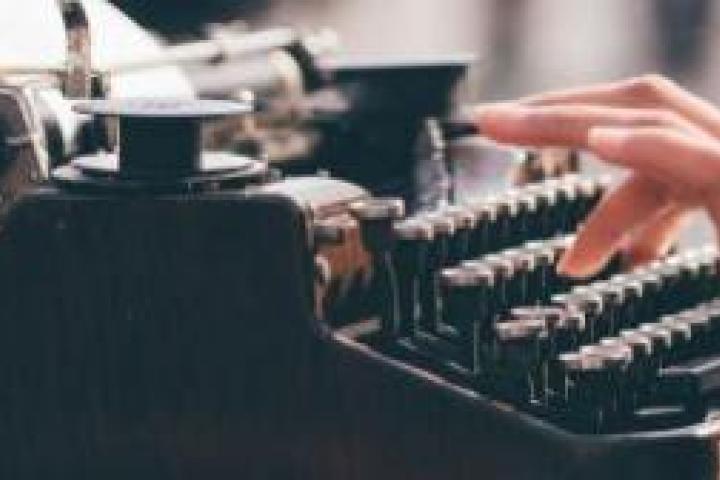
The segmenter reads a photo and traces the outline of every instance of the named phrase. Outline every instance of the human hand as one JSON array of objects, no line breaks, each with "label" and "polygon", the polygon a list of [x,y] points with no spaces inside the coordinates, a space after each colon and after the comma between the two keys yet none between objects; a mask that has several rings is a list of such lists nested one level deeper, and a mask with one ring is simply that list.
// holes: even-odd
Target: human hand
[{"label": "human hand", "polygon": [[710,104],[686,91],[664,77],[649,75],[617,82],[541,94],[509,103],[481,106],[476,109],[476,120],[482,134],[501,143],[538,147],[557,146],[589,150],[607,162],[632,170],[631,175],[617,188],[604,198],[579,231],[574,246],[566,253],[558,267],[562,274],[580,277],[589,276],[598,271],[618,250],[624,250],[635,264],[645,262],[662,255],[670,248],[689,210],[698,207],[706,208],[717,228],[720,224],[720,111]]}]

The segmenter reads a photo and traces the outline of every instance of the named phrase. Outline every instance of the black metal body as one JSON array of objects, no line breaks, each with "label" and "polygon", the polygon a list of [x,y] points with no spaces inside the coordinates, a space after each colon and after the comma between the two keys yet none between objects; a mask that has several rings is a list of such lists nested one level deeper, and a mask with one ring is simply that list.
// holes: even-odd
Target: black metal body
[{"label": "black metal body", "polygon": [[423,371],[382,355],[344,333],[334,331],[315,314],[315,281],[312,213],[292,188],[281,182],[268,187],[189,195],[157,195],[69,192],[51,187],[33,190],[11,209],[0,237],[0,445],[0,476],[15,479],[306,479],[321,480],[354,479],[665,479],[718,477],[717,430],[713,424],[670,431],[611,436],[572,435]]}]

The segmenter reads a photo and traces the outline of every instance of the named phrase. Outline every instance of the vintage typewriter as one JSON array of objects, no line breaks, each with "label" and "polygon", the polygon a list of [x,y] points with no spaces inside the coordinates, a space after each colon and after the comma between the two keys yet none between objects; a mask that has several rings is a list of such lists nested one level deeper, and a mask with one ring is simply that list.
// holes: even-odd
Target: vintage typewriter
[{"label": "vintage typewriter", "polygon": [[[578,227],[609,186],[608,180],[572,173],[535,181],[500,192],[406,211],[407,189],[392,190],[406,198],[375,195],[376,184],[361,185],[333,175],[300,175],[251,156],[204,150],[202,122],[256,116],[253,104],[203,100],[138,99],[83,101],[73,105],[96,140],[68,161],[49,162],[47,140],[26,87],[4,86],[1,90],[3,224],[0,233],[0,443],[0,468],[3,478],[312,479],[626,478],[631,479],[717,478],[719,466],[716,402],[720,388],[720,306],[718,253],[713,247],[678,252],[649,265],[625,271],[619,258],[593,279],[580,281],[559,277],[554,268]],[[439,122],[449,135],[474,133],[468,125]]]}]

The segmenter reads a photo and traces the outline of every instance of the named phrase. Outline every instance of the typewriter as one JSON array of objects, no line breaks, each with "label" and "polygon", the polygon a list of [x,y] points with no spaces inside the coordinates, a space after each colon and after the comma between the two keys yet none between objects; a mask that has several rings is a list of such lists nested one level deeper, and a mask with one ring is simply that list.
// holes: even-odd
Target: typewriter
[{"label": "typewriter", "polygon": [[390,191],[340,176],[284,172],[266,159],[204,149],[202,125],[206,121],[257,115],[252,104],[214,100],[138,99],[77,101],[73,108],[106,140],[53,165],[43,154],[40,129],[23,89],[5,89],[0,96],[3,122],[3,205],[0,238],[0,444],[0,473],[11,479],[118,478],[181,479],[493,479],[634,479],[717,478],[719,469],[717,403],[720,386],[720,261],[714,247],[677,252],[653,263],[627,271],[618,258],[594,279],[579,281],[558,276],[554,267],[586,216],[610,186],[608,179],[569,172],[493,193],[429,206],[408,205],[405,188]]}]

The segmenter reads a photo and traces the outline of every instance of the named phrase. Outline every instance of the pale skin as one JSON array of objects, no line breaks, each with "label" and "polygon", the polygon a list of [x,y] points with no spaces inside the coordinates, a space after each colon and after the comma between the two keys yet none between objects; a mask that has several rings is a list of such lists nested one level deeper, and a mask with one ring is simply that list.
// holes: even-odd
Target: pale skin
[{"label": "pale skin", "polygon": [[476,121],[483,134],[501,143],[536,147],[557,146],[588,150],[607,162],[631,170],[627,180],[607,195],[578,232],[577,240],[558,265],[561,273],[577,277],[589,276],[597,271],[619,250],[624,250],[635,264],[647,262],[664,254],[671,246],[690,209],[705,208],[716,227],[720,226],[720,110],[665,78],[657,75],[647,75],[621,81],[539,94],[512,102],[476,107]]}]

